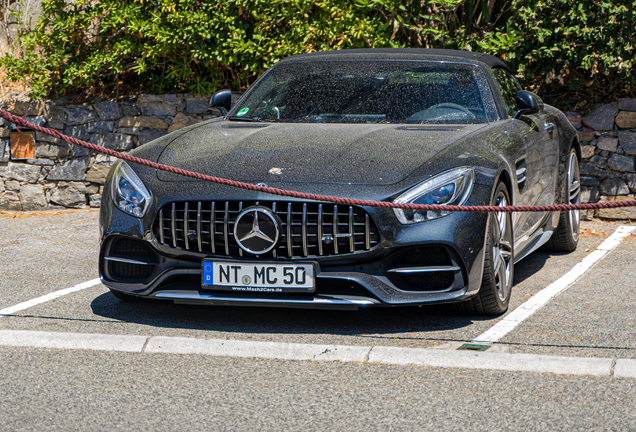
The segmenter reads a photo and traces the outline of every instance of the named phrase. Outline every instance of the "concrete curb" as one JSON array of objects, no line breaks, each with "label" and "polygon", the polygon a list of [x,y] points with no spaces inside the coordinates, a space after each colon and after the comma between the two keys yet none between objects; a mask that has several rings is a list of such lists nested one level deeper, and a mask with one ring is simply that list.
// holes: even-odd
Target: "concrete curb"
[{"label": "concrete curb", "polygon": [[176,337],[151,337],[144,352],[151,353],[197,354],[205,355],[235,357],[252,357],[268,359],[356,362],[364,362],[371,348],[369,347],[302,344],[244,341],[236,340],[206,340]]},{"label": "concrete curb", "polygon": [[143,336],[115,335],[104,334],[48,332],[13,330],[0,330],[0,345],[11,346],[44,348],[67,349],[74,349],[108,351],[133,352],[141,352],[149,337]]},{"label": "concrete curb", "polygon": [[450,351],[389,347],[374,347],[369,356],[369,362],[373,363],[394,364],[404,365],[409,364],[446,368],[455,367],[461,368],[554,373],[561,374],[609,376],[613,359],[605,358],[585,358],[550,356],[526,354],[492,353],[485,352],[481,353],[465,351]]},{"label": "concrete curb", "polygon": [[618,359],[615,366],[614,371],[614,376],[624,378],[636,378],[636,360],[630,359]]},{"label": "concrete curb", "polygon": [[414,365],[433,367],[479,369],[576,375],[609,376],[620,378],[636,378],[636,359],[617,359],[612,371],[613,358],[583,358],[497,352],[479,352],[378,346],[374,347],[300,344],[250,341],[184,338],[180,337],[115,335],[84,333],[68,333],[10,330],[0,330],[0,346],[111,351],[140,353],[183,354],[285,360],[354,362],[369,364]]}]

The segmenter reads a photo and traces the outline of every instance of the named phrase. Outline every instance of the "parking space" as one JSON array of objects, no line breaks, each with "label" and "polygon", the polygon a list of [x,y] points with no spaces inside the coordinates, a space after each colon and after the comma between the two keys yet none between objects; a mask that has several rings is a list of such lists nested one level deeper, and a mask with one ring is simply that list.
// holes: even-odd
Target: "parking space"
[{"label": "parking space", "polygon": [[[231,339],[251,341],[358,346],[389,346],[415,348],[453,347],[462,342],[470,342],[507,316],[489,318],[459,315],[452,305],[371,309],[354,312],[236,307],[186,306],[160,301],[128,303],[115,299],[102,284],[25,309],[0,319],[0,329],[58,332],[181,337],[201,339]],[[636,246],[635,236],[630,236],[572,287],[501,340],[500,349],[513,353],[548,353],[557,355],[636,358],[636,346],[628,334],[633,325],[633,311],[636,301],[633,282],[636,270],[629,263]],[[3,264],[0,276],[0,309],[60,289],[70,287],[97,277],[97,211],[46,213],[14,218],[3,214],[2,247]],[[510,311],[514,310],[532,296],[562,276],[589,254],[620,225],[614,223],[590,222],[583,226],[580,247],[571,254],[535,253],[517,265]]]},{"label": "parking space", "polygon": [[510,345],[512,352],[573,356],[627,358],[636,358],[636,341],[634,337],[636,301],[636,268],[634,261],[636,254],[636,236],[632,235],[624,240],[618,248],[613,251],[574,285],[500,341]]},{"label": "parking space", "polygon": [[[31,430],[45,424],[48,429],[252,430],[321,429],[427,429],[433,427],[451,430],[588,429],[634,430],[636,417],[628,401],[634,398],[635,364],[636,348],[632,335],[636,303],[634,259],[636,248],[636,235],[629,236],[561,294],[518,325],[485,353],[455,350],[460,344],[470,341],[502,322],[534,295],[558,282],[609,238],[622,223],[584,222],[579,249],[571,254],[535,253],[517,265],[510,311],[502,317],[490,318],[459,315],[452,306],[370,309],[353,312],[235,307],[184,306],[158,301],[127,303],[116,300],[101,283],[0,317],[0,408],[2,425],[11,430]],[[0,246],[0,310],[66,288],[74,287],[97,278],[97,212],[31,214],[23,218],[1,215]],[[295,361],[291,359],[340,361]]]}]

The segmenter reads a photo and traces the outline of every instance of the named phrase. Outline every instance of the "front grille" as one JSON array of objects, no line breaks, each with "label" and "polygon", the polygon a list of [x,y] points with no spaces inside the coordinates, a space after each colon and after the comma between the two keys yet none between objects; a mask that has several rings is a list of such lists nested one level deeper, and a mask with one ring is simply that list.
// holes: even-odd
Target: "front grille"
[{"label": "front grille", "polygon": [[377,228],[369,216],[363,209],[351,206],[315,203],[292,202],[234,201],[196,201],[169,203],[160,209],[153,228],[156,239],[162,244],[174,248],[235,257],[250,255],[241,250],[233,236],[234,222],[240,212],[249,207],[256,205],[264,206],[274,211],[282,219],[281,237],[277,247],[273,250],[259,256],[275,258],[297,258],[339,255],[371,250],[378,245],[380,238]]}]

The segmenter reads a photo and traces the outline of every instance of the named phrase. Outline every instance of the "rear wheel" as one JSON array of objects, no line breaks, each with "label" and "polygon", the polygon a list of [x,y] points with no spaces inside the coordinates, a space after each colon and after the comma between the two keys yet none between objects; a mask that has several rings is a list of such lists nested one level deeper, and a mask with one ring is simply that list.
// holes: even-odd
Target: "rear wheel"
[{"label": "rear wheel", "polygon": [[[511,294],[514,274],[514,253],[512,220],[511,213],[501,212],[490,214],[487,231],[484,258],[484,267],[481,287],[477,296],[467,301],[458,304],[459,310],[467,314],[498,315],[504,313],[508,307]],[[495,192],[493,205],[503,207],[510,203],[508,192],[504,183],[499,183]]]},{"label": "rear wheel", "polygon": [[[545,250],[560,252],[571,252],[576,250],[578,244],[580,229],[580,210],[573,210],[560,212],[559,223],[550,240],[546,243]],[[562,195],[561,202],[568,204],[580,204],[581,189],[578,157],[575,149],[571,149],[568,158],[566,167],[565,180],[562,189]]]}]

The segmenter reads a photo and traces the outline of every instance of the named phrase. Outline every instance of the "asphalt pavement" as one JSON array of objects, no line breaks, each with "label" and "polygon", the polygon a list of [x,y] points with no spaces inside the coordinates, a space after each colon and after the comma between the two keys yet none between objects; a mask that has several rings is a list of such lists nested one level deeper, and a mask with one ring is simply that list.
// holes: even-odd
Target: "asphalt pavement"
[{"label": "asphalt pavement", "polygon": [[526,430],[636,430],[636,415],[633,409],[634,381],[546,374],[393,366],[262,360],[152,354],[142,356],[124,353],[3,348],[1,362],[4,376],[0,381],[2,422],[5,430],[73,430],[90,431],[123,430],[183,431],[238,430],[320,430],[379,430],[511,431]]},{"label": "asphalt pavement", "polygon": [[[292,361],[198,355],[142,353],[0,346],[0,421],[6,430],[118,430],[327,430],[331,429],[408,430],[436,427],[453,430],[533,430],[556,429],[589,430],[636,430],[633,402],[636,395],[636,379],[442,367],[344,362]],[[114,298],[103,285],[99,284],[0,318],[0,331],[6,330],[248,341],[352,346],[453,349],[485,332],[508,315],[492,318],[459,315],[452,306],[369,309],[356,312],[176,305],[160,301],[125,303]],[[636,302],[636,236],[632,234],[571,286],[505,336],[490,350],[514,354],[620,359],[636,359],[636,343],[633,338]],[[0,215],[0,310],[35,298],[97,278],[98,236],[96,211]],[[510,312],[570,271],[622,225],[631,223],[584,222],[579,249],[571,254],[535,253],[517,265]]]}]

